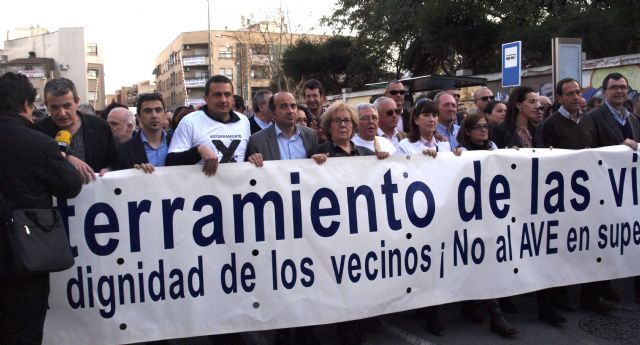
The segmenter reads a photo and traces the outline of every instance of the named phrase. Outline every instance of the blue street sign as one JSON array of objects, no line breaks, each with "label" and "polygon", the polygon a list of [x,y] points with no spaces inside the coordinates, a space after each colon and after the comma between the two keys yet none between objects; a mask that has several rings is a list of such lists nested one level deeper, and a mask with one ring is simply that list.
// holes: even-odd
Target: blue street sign
[{"label": "blue street sign", "polygon": [[502,45],[502,87],[512,87],[519,86],[521,82],[521,41],[514,42],[508,43]]}]

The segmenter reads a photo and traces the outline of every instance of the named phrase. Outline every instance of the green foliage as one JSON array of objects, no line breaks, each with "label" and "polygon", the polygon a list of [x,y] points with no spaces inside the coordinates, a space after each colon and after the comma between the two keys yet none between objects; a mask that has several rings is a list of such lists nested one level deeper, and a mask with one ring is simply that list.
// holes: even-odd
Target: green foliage
[{"label": "green foliage", "polygon": [[363,88],[365,84],[376,81],[380,78],[386,77],[380,67],[380,61],[376,60],[351,37],[336,36],[322,42],[313,42],[306,40],[300,40],[283,53],[283,70],[286,76],[297,82],[303,82],[309,79],[317,79],[322,83],[328,94],[340,93],[343,87]]},{"label": "green foliage", "polygon": [[528,1],[486,0],[442,0],[404,1],[338,0],[333,14],[323,19],[324,23],[333,27],[337,33],[351,33],[356,35],[356,39],[383,67],[393,71],[399,77],[402,71],[411,71],[414,75],[435,74],[453,74],[456,69],[471,68],[476,73],[497,72],[500,67],[501,44],[518,40],[523,42],[523,67],[529,67],[551,64],[551,38],[556,37],[577,37],[583,39],[583,48],[588,58],[637,53],[640,49],[640,4],[638,0],[532,0]]}]

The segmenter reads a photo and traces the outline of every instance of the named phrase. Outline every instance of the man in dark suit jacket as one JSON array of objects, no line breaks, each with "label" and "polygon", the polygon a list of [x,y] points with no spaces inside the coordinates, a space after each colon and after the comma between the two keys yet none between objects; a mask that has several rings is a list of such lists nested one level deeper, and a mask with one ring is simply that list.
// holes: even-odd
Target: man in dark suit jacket
[{"label": "man in dark suit jacket", "polygon": [[605,100],[601,106],[587,113],[584,120],[584,124],[590,133],[592,138],[592,147],[600,147],[624,144],[635,150],[638,148],[638,143],[640,140],[640,121],[629,112],[624,106],[627,95],[628,88],[627,79],[622,75],[618,73],[611,73],[605,77],[602,88],[604,92]]},{"label": "man in dark suit jacket", "polygon": [[116,165],[116,169],[126,169],[133,168],[140,169],[147,173],[153,172],[155,167],[164,166],[171,138],[171,135],[166,133],[162,127],[162,121],[165,111],[165,105],[161,94],[157,93],[145,93],[138,96],[137,107],[138,118],[141,128],[132,138],[118,147],[118,160]]},{"label": "man in dark suit jacket", "polygon": [[246,160],[251,162],[258,166],[262,166],[263,160],[277,160],[300,159],[308,158],[316,152],[318,148],[318,139],[315,130],[304,126],[296,125],[297,113],[296,114],[297,106],[294,96],[288,92],[279,92],[270,98],[269,103],[269,108],[274,114],[274,124],[252,135],[249,141],[246,156]]},{"label": "man in dark suit jacket", "polygon": [[82,174],[85,184],[95,179],[94,172],[98,172],[101,176],[114,166],[116,159],[115,142],[110,128],[107,122],[98,116],[80,114],[77,110],[79,99],[75,86],[71,80],[64,78],[56,78],[48,81],[44,89],[45,103],[50,116],[38,123],[38,129],[54,139],[60,130],[68,131],[72,136],[71,142],[68,148],[68,160]]},{"label": "man in dark suit jacket", "polygon": [[[318,149],[318,138],[315,130],[304,126],[296,125],[297,115],[297,104],[293,95],[288,92],[278,92],[269,99],[269,109],[274,113],[274,123],[250,137],[245,156],[247,161],[251,162],[258,167],[263,166],[263,160],[285,160],[310,158]],[[276,332],[276,344],[292,345],[297,344],[307,345],[319,343],[313,334],[311,327],[302,327],[298,328],[280,329]]]},{"label": "man in dark suit jacket", "polygon": [[[611,73],[605,77],[602,87],[605,99],[602,105],[586,114],[583,124],[591,136],[591,147],[599,147],[623,144],[629,146],[633,151],[637,150],[640,139],[640,121],[624,107],[628,89],[628,80],[619,73]],[[601,281],[583,285],[581,293],[581,304],[583,308],[605,316],[612,308],[605,300],[620,301],[620,296],[611,286],[609,281]]]},{"label": "man in dark suit jacket", "polygon": [[273,115],[271,110],[269,109],[268,104],[269,99],[272,97],[272,92],[268,90],[261,90],[256,93],[253,99],[252,103],[252,107],[255,115],[249,118],[250,126],[251,133],[252,135],[267,127],[272,123],[273,119]]}]

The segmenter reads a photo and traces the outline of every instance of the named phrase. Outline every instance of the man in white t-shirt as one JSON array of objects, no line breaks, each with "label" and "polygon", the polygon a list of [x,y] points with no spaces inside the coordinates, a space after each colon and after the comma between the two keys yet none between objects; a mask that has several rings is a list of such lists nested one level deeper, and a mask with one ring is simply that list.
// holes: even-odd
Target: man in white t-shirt
[{"label": "man in white t-shirt", "polygon": [[205,85],[205,99],[206,104],[203,108],[184,117],[177,128],[173,135],[166,161],[166,165],[189,165],[203,162],[203,172],[210,177],[215,174],[219,163],[243,162],[247,145],[250,135],[250,124],[246,116],[233,111],[233,86],[230,80],[225,76],[217,75],[210,78]]},{"label": "man in white t-shirt", "polygon": [[352,137],[352,142],[356,145],[365,147],[375,152],[382,151],[391,154],[395,153],[396,149],[389,140],[381,136],[377,136],[379,119],[378,113],[375,107],[369,103],[361,103],[356,106],[359,119],[357,129],[357,134]]}]

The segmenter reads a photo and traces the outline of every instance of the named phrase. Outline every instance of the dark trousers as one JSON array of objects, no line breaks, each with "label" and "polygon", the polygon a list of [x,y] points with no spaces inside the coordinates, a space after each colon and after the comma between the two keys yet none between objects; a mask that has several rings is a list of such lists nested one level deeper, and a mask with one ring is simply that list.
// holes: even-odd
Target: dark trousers
[{"label": "dark trousers", "polygon": [[48,304],[47,303],[49,292],[49,273],[27,276],[17,276],[5,273],[0,275],[0,345],[36,345],[42,343],[43,329]]}]

